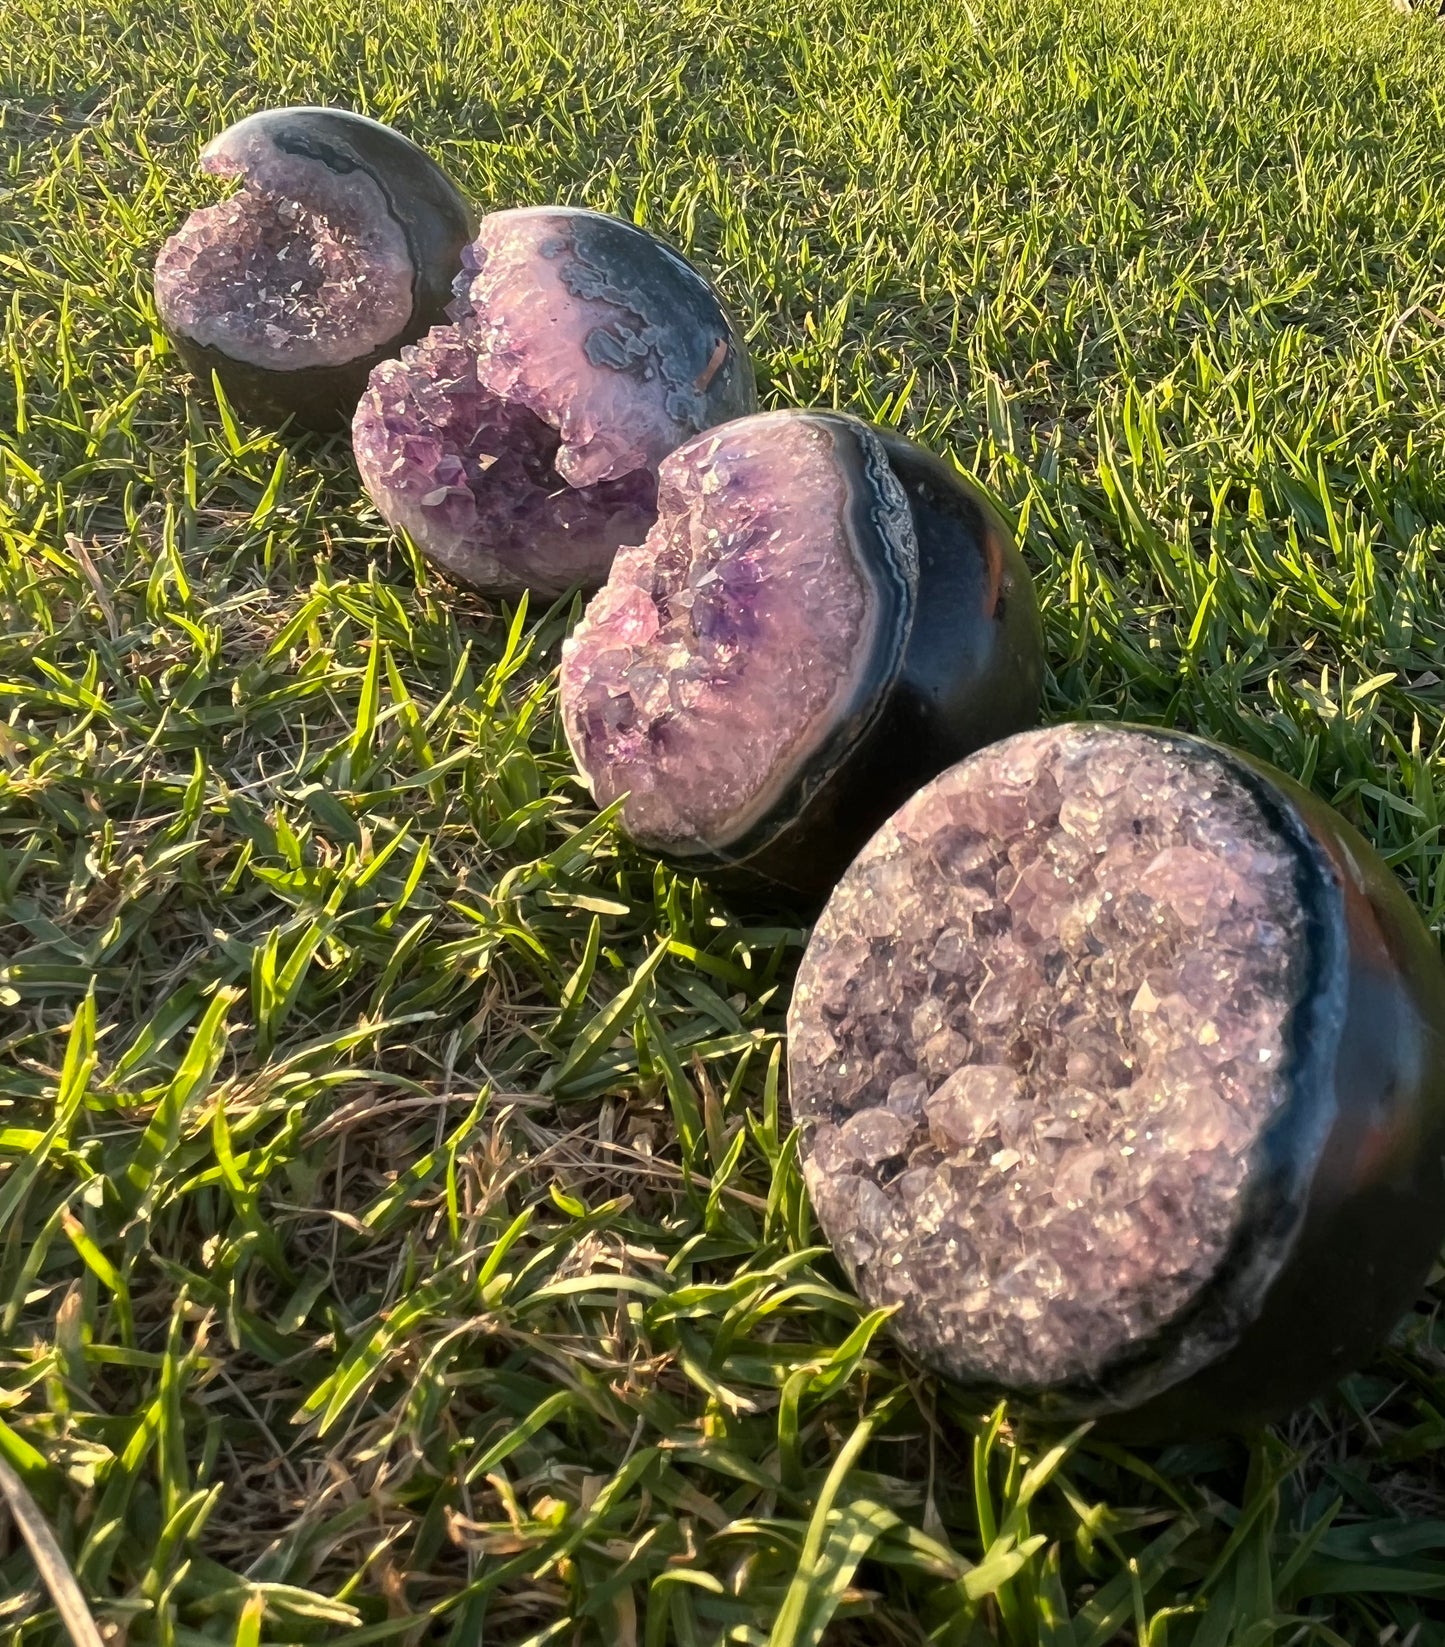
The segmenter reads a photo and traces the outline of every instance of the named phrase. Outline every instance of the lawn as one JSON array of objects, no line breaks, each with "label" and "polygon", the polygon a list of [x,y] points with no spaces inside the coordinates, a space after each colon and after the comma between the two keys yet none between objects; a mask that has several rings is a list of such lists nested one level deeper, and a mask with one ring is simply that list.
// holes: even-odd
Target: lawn
[{"label": "lawn", "polygon": [[[1273,760],[1333,801],[1379,845],[1438,930],[1445,919],[1445,173],[1445,30],[1374,0],[1099,0],[781,0],[776,4],[229,0],[0,0],[0,1453],[48,1521],[107,1641],[709,1647],[1348,1643],[1445,1643],[1445,1284],[1427,1293],[1372,1365],[1272,1434],[1140,1453],[982,1413],[902,1359],[818,1240],[797,1170],[780,1075],[782,1014],[805,932],[795,911],[741,912],[626,848],[574,781],[554,714],[551,672],[575,605],[504,611],[447,584],[386,532],[361,495],[344,443],[287,438],[216,415],[157,331],[148,275],[158,241],[215,190],[192,169],[202,139],[255,106],[318,100],[360,108],[417,136],[483,205],[583,202],[645,221],[709,267],[750,332],[764,404],[835,404],[897,425],[982,477],[1018,530],[1047,615],[1049,711],[1199,729]],[[0,1640],[28,1646],[65,1639],[25,1547],[0,1512]]]}]

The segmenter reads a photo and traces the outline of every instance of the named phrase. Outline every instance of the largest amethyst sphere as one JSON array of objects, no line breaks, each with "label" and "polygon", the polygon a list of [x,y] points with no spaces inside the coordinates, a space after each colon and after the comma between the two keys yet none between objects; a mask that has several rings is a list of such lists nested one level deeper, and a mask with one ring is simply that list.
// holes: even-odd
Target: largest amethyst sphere
[{"label": "largest amethyst sphere", "polygon": [[441,321],[470,231],[470,210],[452,182],[422,150],[395,130],[339,108],[294,107],[261,111],[224,130],[201,151],[202,170],[243,183],[227,200],[194,212],[160,250],[155,269],[155,297],[160,318],[188,367],[208,387],[214,371],[235,408],[254,420],[324,430],[345,426],[375,364]]},{"label": "largest amethyst sphere", "polygon": [[425,554],[464,582],[497,594],[529,589],[548,595],[603,582],[618,546],[642,540],[656,515],[657,468],[666,455],[701,430],[751,411],[757,403],[753,372],[741,334],[710,283],[669,244],[633,224],[587,209],[552,206],[496,212],[483,219],[457,287],[453,326],[437,328],[420,344],[378,367],[353,422],[353,445],[364,485],[385,520],[405,529]]},{"label": "largest amethyst sphere", "polygon": [[736,421],[687,443],[663,463],[658,523],[643,544],[625,549],[564,650],[560,690],[564,728],[578,765],[599,804],[625,797],[621,821],[633,839],[686,868],[716,872],[746,887],[780,886],[819,902],[869,834],[910,792],[962,755],[1037,719],[1043,666],[1042,635],[1031,579],[1005,526],[978,490],[944,462],[893,433],[834,412],[778,411]]},{"label": "largest amethyst sphere", "polygon": [[921,1360],[959,1382],[1057,1417],[1097,1416],[1139,1439],[1216,1431],[1283,1415],[1363,1359],[1413,1299],[1445,1234],[1445,974],[1435,942],[1386,865],[1338,814],[1276,769],[1198,738],[1129,726],[1071,725],[1017,735],[976,754],[919,791],[874,837],[839,884],[813,933],[789,1016],[791,1104],[802,1129],[804,1172],[820,1223],[870,1304],[897,1307],[896,1334]]}]

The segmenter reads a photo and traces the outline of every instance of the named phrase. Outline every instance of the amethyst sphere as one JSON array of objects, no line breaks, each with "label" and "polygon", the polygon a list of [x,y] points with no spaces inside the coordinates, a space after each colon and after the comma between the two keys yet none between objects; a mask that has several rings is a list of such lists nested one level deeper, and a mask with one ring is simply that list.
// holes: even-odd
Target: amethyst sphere
[{"label": "amethyst sphere", "polygon": [[640,541],[656,517],[657,470],[664,456],[700,431],[753,410],[757,401],[752,368],[741,334],[710,284],[671,245],[630,223],[589,210],[556,206],[499,211],[484,218],[455,287],[454,322],[377,368],[353,421],[353,446],[365,488],[387,523],[405,529],[425,555],[464,582],[497,594],[529,589],[554,597],[577,585],[594,589],[604,580],[619,545]]},{"label": "amethyst sphere", "polygon": [[258,112],[220,133],[201,153],[203,171],[243,179],[240,190],[218,204],[194,212],[162,248],[155,266],[155,297],[160,318],[189,369],[208,387],[214,370],[233,405],[247,418],[320,430],[345,427],[375,365],[443,319],[470,230],[469,208],[449,179],[423,151],[399,133],[366,117],[337,109],[298,107]]},{"label": "amethyst sphere", "polygon": [[1020,734],[973,755],[918,792],[872,839],[834,891],[807,949],[790,1011],[789,1073],[806,1179],[821,1226],[869,1304],[899,1306],[893,1329],[918,1359],[954,1380],[1056,1417],[1100,1416],[1136,1440],[1216,1432],[1279,1416],[1322,1391],[1371,1352],[1422,1285],[1445,1229],[1445,972],[1434,940],[1382,860],[1338,814],[1277,770],[1199,738],[1130,726],[1066,725]]},{"label": "amethyst sphere", "polygon": [[736,421],[692,440],[662,463],[657,523],[642,545],[620,551],[608,581],[563,649],[561,700],[565,732],[580,770],[599,805],[627,795],[620,818],[633,840],[679,864],[822,899],[860,846],[896,805],[945,766],[1038,718],[1043,642],[1031,581],[1009,534],[985,500],[957,472],[910,442],[842,413],[782,410]]}]

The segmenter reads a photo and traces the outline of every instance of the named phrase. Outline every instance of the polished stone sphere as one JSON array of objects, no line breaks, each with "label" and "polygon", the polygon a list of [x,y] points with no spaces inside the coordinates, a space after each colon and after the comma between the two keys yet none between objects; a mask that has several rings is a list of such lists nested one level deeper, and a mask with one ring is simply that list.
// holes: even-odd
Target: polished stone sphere
[{"label": "polished stone sphere", "polygon": [[1387,867],[1340,815],[1276,770],[1199,738],[1138,727],[1072,724],[1019,734],[973,755],[921,790],[869,842],[831,896],[806,951],[789,1016],[791,1099],[807,1182],[822,1229],[870,1305],[897,1306],[896,1335],[920,1360],[953,1380],[1049,1417],[1101,1417],[1136,1440],[1209,1433],[1277,1417],[1319,1393],[1367,1356],[1413,1299],[1445,1234],[1445,975],[1436,944]]},{"label": "polished stone sphere", "polygon": [[692,440],[662,464],[657,523],[641,545],[625,548],[564,649],[560,694],[565,732],[580,771],[600,805],[626,794],[621,823],[634,840],[683,867],[820,901],[874,828],[913,790],[960,757],[1037,719],[1042,675],[1042,634],[1030,579],[1005,527],[979,492],[950,466],[893,433],[833,411],[778,411],[737,420]]},{"label": "polished stone sphere", "polygon": [[420,148],[389,127],[345,110],[299,107],[262,111],[226,129],[202,150],[201,168],[215,175],[241,178],[241,188],[222,202],[194,212],[157,255],[154,284],[158,313],[186,365],[207,389],[214,371],[233,406],[247,419],[316,430],[344,428],[375,365],[443,319],[472,225],[468,206],[449,179]]},{"label": "polished stone sphere", "polygon": [[757,405],[753,371],[741,334],[709,282],[669,244],[635,225],[594,211],[550,205],[497,212],[484,218],[457,280],[452,322],[377,368],[353,421],[353,447],[365,488],[385,520],[407,532],[423,553],[459,580],[493,594],[532,590],[552,597],[579,585],[593,590],[604,580],[619,546],[641,541],[656,518],[657,470],[665,456],[703,429],[751,411]]}]

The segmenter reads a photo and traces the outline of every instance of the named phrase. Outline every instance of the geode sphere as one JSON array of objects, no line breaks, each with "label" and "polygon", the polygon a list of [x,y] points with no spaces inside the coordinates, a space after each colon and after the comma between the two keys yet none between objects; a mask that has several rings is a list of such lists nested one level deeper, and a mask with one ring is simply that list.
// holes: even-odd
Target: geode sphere
[{"label": "geode sphere", "polygon": [[973,755],[918,792],[873,838],[832,894],[804,957],[789,1017],[791,1103],[803,1135],[802,1165],[821,1227],[870,1305],[897,1305],[896,1335],[923,1363],[990,1398],[1007,1393],[1025,1410],[1063,1418],[1102,1416],[1117,1433],[1144,1440],[1227,1431],[1284,1415],[1364,1360],[1412,1301],[1445,1234],[1445,967],[1425,925],[1380,857],[1336,812],[1274,768],[1196,737],[1129,726],[1066,725],[1020,734]]},{"label": "geode sphere", "polygon": [[754,410],[757,390],[742,335],[709,282],[668,243],[628,222],[586,209],[550,206],[499,211],[483,219],[456,284],[453,321],[376,370],[353,421],[353,447],[365,488],[387,523],[405,529],[424,554],[457,578],[489,592],[560,594],[575,585],[594,589],[604,580],[619,545],[640,541],[656,518],[657,469],[665,455],[703,429]]},{"label": "geode sphere", "polygon": [[624,548],[562,653],[561,702],[565,732],[581,773],[600,805],[627,794],[620,819],[632,839],[683,867],[712,872],[743,885],[767,883],[821,902],[862,843],[902,800],[951,762],[1037,719],[1044,653],[1031,579],[1006,529],[982,496],[951,467],[894,433],[832,411],[779,411],[739,420],[689,441],[662,464],[657,523],[640,547]]},{"label": "geode sphere", "polygon": [[253,114],[222,132],[203,149],[199,165],[210,174],[243,179],[240,190],[218,204],[200,209],[162,247],[155,266],[154,292],[160,319],[188,368],[207,388],[214,370],[230,402],[247,419],[317,430],[345,427],[375,365],[443,320],[473,221],[468,206],[451,181],[420,148],[389,127],[345,110],[296,106]]}]

